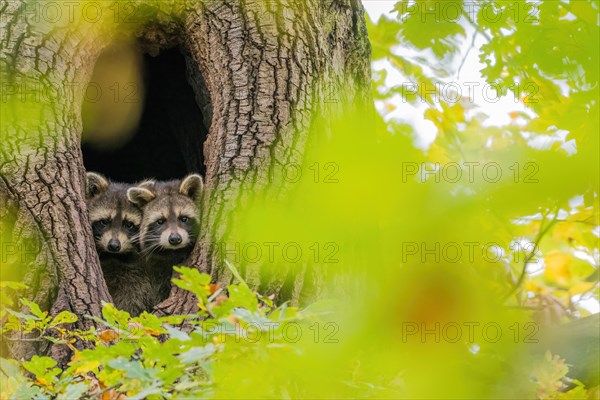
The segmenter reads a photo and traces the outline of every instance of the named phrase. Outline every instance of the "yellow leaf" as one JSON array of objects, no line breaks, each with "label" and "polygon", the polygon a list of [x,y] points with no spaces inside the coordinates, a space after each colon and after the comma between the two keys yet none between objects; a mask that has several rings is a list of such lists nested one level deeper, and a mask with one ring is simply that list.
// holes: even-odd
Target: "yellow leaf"
[{"label": "yellow leaf", "polygon": [[554,283],[560,286],[568,286],[571,277],[570,268],[569,268],[572,262],[572,256],[569,254],[556,251],[552,251],[544,258],[545,264],[544,276],[549,282]]},{"label": "yellow leaf", "polygon": [[209,291],[210,295],[213,295],[216,291],[220,289],[220,285],[217,283],[213,284],[209,284]]},{"label": "yellow leaf", "polygon": [[569,293],[572,295],[584,293],[590,290],[594,287],[595,283],[596,282],[588,282],[584,281],[574,285],[569,289]]},{"label": "yellow leaf", "polygon": [[436,126],[441,132],[442,133],[444,132],[445,118],[444,114],[443,114],[438,110],[434,108],[428,108],[428,109],[424,111],[424,118],[433,122]]},{"label": "yellow leaf", "polygon": [[592,4],[589,4],[586,2],[575,1],[575,2],[570,3],[572,13],[576,15],[580,19],[584,21],[591,26],[595,26],[597,23],[596,19],[597,17],[597,11],[593,8]]},{"label": "yellow leaf", "polygon": [[227,337],[225,334],[219,334],[214,336],[213,335],[212,342],[216,345],[222,343],[223,343],[226,341]]},{"label": "yellow leaf", "polygon": [[541,221],[534,221],[536,220],[529,222],[528,228],[529,232],[534,233],[538,233],[540,229],[541,225]]},{"label": "yellow leaf", "polygon": [[547,289],[528,279],[525,283],[525,287],[527,291],[535,293],[546,293]]},{"label": "yellow leaf", "polygon": [[112,389],[110,389],[102,394],[102,400],[119,400],[124,399],[127,397],[126,396]]},{"label": "yellow leaf", "polygon": [[43,386],[47,386],[48,384],[47,380],[45,378],[41,377],[38,377],[37,376],[36,381]]},{"label": "yellow leaf", "polygon": [[79,351],[74,351],[70,361],[73,362],[77,362],[82,360],[81,355]]},{"label": "yellow leaf", "polygon": [[161,332],[158,331],[154,329],[150,328],[146,327],[148,328],[145,328],[146,332],[147,333],[153,336],[157,336],[156,337],[161,335]]},{"label": "yellow leaf", "polygon": [[99,333],[99,337],[102,341],[106,342],[110,342],[116,340],[119,336],[118,332],[114,330],[110,329],[106,329]]},{"label": "yellow leaf", "polygon": [[75,375],[83,375],[93,370],[99,366],[100,365],[100,361],[89,361],[85,363],[78,366],[74,371]]},{"label": "yellow leaf", "polygon": [[597,215],[594,209],[592,208],[586,208],[574,214],[569,215],[567,218],[568,221],[590,222],[591,223],[598,219]]},{"label": "yellow leaf", "polygon": [[429,160],[436,163],[445,164],[449,163],[452,160],[447,156],[446,149],[433,142],[428,151],[428,156]]},{"label": "yellow leaf", "polygon": [[565,241],[570,242],[577,238],[581,236],[576,223],[570,222],[560,222],[553,228],[552,235],[555,240],[561,240]]}]

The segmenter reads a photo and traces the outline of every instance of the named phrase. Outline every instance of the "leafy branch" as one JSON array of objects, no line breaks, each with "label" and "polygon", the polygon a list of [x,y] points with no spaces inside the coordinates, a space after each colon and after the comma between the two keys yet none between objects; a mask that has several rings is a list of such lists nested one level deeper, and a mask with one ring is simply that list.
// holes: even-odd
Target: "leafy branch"
[{"label": "leafy branch", "polygon": [[548,232],[553,225],[557,222],[559,207],[556,207],[554,213],[552,220],[545,226],[542,225],[548,215],[546,213],[542,219],[542,224],[534,241],[534,246],[531,252],[527,254],[524,260],[521,272],[517,281],[507,293],[503,296],[502,302],[504,302],[509,298],[520,288],[523,283],[525,279],[527,270],[527,266],[534,256],[539,249],[540,243],[543,238]]}]

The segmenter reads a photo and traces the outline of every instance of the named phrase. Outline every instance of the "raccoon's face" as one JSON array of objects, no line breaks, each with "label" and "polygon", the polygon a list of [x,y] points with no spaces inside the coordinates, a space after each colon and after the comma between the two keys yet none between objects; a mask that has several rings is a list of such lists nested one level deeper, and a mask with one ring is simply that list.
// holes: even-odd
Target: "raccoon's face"
[{"label": "raccoon's face", "polygon": [[146,253],[151,253],[157,251],[171,251],[191,248],[195,243],[197,235],[199,218],[199,210],[196,203],[202,191],[203,185],[201,175],[191,175],[180,182],[157,183],[148,181],[128,190],[128,197],[130,201],[143,209],[143,214],[140,232],[140,243],[142,250]]},{"label": "raccoon's face", "polygon": [[127,200],[127,185],[109,182],[105,177],[95,173],[87,173],[86,192],[89,215],[96,247],[98,252],[101,256],[113,256],[138,254],[139,248],[139,229],[142,217],[141,210]]}]

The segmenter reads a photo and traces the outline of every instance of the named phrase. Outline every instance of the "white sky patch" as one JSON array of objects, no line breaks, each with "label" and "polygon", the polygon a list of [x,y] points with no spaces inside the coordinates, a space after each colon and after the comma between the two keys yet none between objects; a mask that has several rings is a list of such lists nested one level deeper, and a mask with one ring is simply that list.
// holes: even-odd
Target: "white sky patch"
[{"label": "white sky patch", "polygon": [[[527,273],[532,277],[537,276],[542,274],[544,270],[544,265],[543,258],[539,250],[540,249],[535,249],[535,244],[535,243],[525,238],[520,237],[515,239],[509,244],[512,251],[511,261],[520,264],[525,261],[527,257],[532,256],[529,261],[526,266]],[[534,249],[535,253],[531,256]]]},{"label": "white sky patch", "polygon": [[589,253],[589,249],[584,248],[586,247],[582,247],[578,250],[575,250],[573,253],[574,256],[580,259],[589,263],[597,268],[599,263],[598,254],[596,253]]},{"label": "white sky patch", "polygon": [[469,346],[469,351],[473,354],[477,354],[480,350],[480,346],[474,343]]},{"label": "white sky patch", "polygon": [[577,303],[578,305],[586,310],[592,314],[600,313],[600,303],[589,295],[584,297],[583,299],[581,295],[576,295],[572,297],[573,302]]},{"label": "white sky patch", "polygon": [[[511,120],[509,113],[514,112],[523,112],[533,118],[535,114],[523,105],[519,97],[520,93],[526,92],[527,88],[518,86],[514,88],[502,97],[498,97],[494,87],[488,84],[483,77],[480,71],[487,66],[479,60],[480,49],[486,42],[482,36],[478,35],[475,41],[474,46],[469,52],[465,59],[464,63],[459,75],[455,80],[463,90],[465,96],[472,95],[471,101],[479,107],[481,111],[488,115],[488,119],[484,121],[483,126],[500,126],[510,124]],[[456,58],[459,63],[470,48],[473,33],[476,34],[474,29],[468,25],[467,30],[467,37],[463,42],[461,50],[461,56]]]},{"label": "white sky patch", "polygon": [[[522,112],[533,118],[535,114],[520,101],[520,95],[529,93],[528,88],[517,86],[502,97],[498,97],[494,87],[487,83],[480,72],[486,66],[479,61],[480,48],[487,41],[478,33],[473,48],[469,51],[475,30],[471,25],[463,24],[466,34],[466,38],[461,38],[460,55],[454,57],[448,65],[452,71],[457,71],[461,61],[465,58],[459,75],[449,76],[438,88],[442,93],[442,99],[451,104],[466,99],[471,103],[477,106],[477,110],[487,115],[487,119],[483,121],[483,126],[505,126],[514,121],[509,114],[516,112]],[[435,139],[438,130],[433,123],[424,118],[424,113],[430,106],[423,100],[411,105],[404,97],[398,95],[390,99],[389,103],[396,108],[388,114],[383,104],[378,105],[378,111],[386,113],[385,120],[399,120],[414,127],[416,135],[415,146],[422,149],[427,149]],[[386,87],[403,86],[410,91],[412,82],[395,68],[386,60],[379,60],[373,63],[373,71],[387,70],[387,76],[384,83]],[[397,18],[397,13],[390,12],[397,0],[363,0],[363,4],[371,20],[376,22],[383,16],[392,19]],[[422,59],[430,60],[433,65],[438,61],[430,48],[423,51],[400,46],[396,46],[392,51],[396,55],[411,59],[418,57]],[[431,69],[425,65],[421,65],[425,73],[432,76]]]},{"label": "white sky patch", "polygon": [[532,222],[533,221],[539,221],[543,219],[543,215],[539,212],[535,214],[530,216],[523,216],[511,221],[513,224],[518,225],[526,225]]},{"label": "white sky patch", "polygon": [[392,10],[397,1],[395,0],[362,0],[363,5],[367,13],[373,22],[377,22],[382,15],[392,18],[396,14],[392,14],[391,10]]},{"label": "white sky patch", "polygon": [[[427,149],[434,140],[437,133],[437,129],[433,123],[423,117],[424,113],[429,107],[424,101],[419,100],[416,104],[412,104],[400,95],[399,94],[392,96],[388,102],[396,108],[391,112],[385,112],[386,107],[383,101],[376,102],[376,106],[379,112],[383,114],[386,122],[392,120],[399,120],[407,123],[413,127],[416,135],[415,142],[415,146],[421,149]],[[410,82],[395,68],[386,60],[378,60],[373,63],[373,71],[387,70],[387,75],[384,83],[387,88],[399,85],[408,85]]]},{"label": "white sky patch", "polygon": [[[584,205],[584,196],[582,195],[577,195],[570,199],[568,203],[571,208],[576,208]],[[572,211],[575,213],[578,211],[574,210]]]}]

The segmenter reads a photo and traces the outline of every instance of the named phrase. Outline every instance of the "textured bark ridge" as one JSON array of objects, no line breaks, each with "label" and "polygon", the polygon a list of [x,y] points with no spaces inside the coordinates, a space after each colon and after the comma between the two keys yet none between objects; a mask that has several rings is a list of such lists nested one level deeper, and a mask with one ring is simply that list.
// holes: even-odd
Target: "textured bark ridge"
[{"label": "textured bark ridge", "polygon": [[[317,125],[326,132],[328,119],[347,101],[370,101],[370,52],[362,6],[359,0],[312,0],[254,1],[212,0],[203,2],[188,2],[176,18],[152,9],[157,5],[139,3],[158,29],[148,29],[149,23],[130,25],[150,53],[177,44],[187,57],[188,80],[195,90],[197,102],[210,129],[204,147],[207,192],[203,199],[202,235],[188,264],[212,274],[214,280],[227,286],[233,279],[215,245],[226,239],[232,228],[228,213],[247,200],[249,194],[265,188],[275,195],[285,190],[285,183],[270,179],[270,171],[282,165],[301,162],[307,139]],[[36,250],[17,266],[25,283],[31,287],[30,297],[52,311],[70,310],[80,317],[78,328],[84,328],[93,323],[85,315],[100,315],[101,301],[110,301],[89,226],[83,192],[84,169],[80,147],[81,131],[81,101],[96,60],[113,33],[114,27],[96,23],[77,27],[67,21],[49,24],[33,22],[25,3],[1,0],[0,72],[4,91],[9,96],[3,98],[0,155],[0,213],[13,216],[2,228],[2,240],[21,245],[29,240],[37,244]],[[252,286],[296,303],[316,293],[319,280],[317,271],[307,266],[291,277],[286,270],[266,281],[247,275]],[[158,314],[188,313],[195,310],[196,303],[189,293],[173,288],[170,298],[155,308]],[[27,94],[31,87],[63,94],[58,97]]]}]

